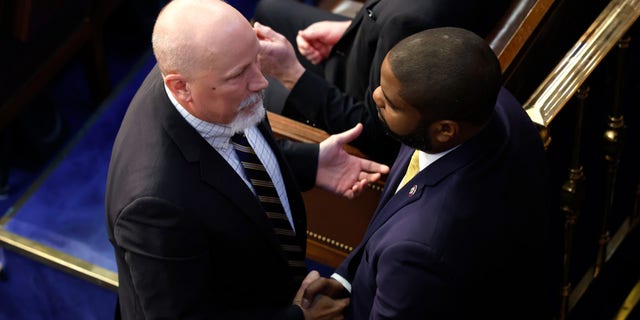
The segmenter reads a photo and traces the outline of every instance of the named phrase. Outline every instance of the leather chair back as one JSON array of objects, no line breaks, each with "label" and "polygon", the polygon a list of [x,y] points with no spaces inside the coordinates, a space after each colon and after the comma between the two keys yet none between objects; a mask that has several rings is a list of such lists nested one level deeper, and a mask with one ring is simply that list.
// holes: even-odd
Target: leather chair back
[{"label": "leather chair back", "polygon": [[509,7],[502,18],[486,39],[498,57],[502,68],[503,72],[508,68],[541,21],[552,4],[555,0],[513,0]]}]

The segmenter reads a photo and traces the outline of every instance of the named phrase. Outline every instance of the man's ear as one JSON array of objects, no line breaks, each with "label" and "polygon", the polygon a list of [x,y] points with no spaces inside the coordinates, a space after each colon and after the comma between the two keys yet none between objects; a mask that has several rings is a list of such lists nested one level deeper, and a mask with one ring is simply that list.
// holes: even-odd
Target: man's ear
[{"label": "man's ear", "polygon": [[191,93],[188,86],[186,81],[181,75],[177,74],[169,74],[164,77],[164,81],[166,85],[173,94],[176,99],[181,103],[191,101]]},{"label": "man's ear", "polygon": [[457,122],[449,120],[440,120],[435,123],[436,137],[437,141],[441,143],[446,143],[451,141],[457,137],[460,133],[460,126]]}]

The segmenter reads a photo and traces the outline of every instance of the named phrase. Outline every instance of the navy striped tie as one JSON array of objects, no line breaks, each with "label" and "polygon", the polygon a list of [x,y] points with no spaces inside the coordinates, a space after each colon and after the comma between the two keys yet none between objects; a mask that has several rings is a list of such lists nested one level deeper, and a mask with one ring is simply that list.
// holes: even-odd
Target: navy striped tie
[{"label": "navy striped tie", "polygon": [[265,168],[248,142],[244,134],[237,134],[230,138],[247,177],[251,183],[256,193],[256,195],[266,214],[280,243],[281,248],[289,265],[293,272],[297,281],[301,281],[307,271],[302,249],[296,238],[295,233],[290,224],[273,183]]}]

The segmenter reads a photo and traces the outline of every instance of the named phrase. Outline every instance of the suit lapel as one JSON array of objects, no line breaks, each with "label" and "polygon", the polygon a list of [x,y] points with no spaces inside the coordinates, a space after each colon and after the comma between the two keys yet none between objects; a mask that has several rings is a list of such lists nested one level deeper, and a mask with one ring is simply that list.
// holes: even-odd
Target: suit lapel
[{"label": "suit lapel", "polygon": [[190,162],[199,162],[202,180],[218,192],[224,195],[232,202],[265,234],[274,247],[278,249],[278,243],[272,228],[259,202],[243,181],[229,165],[225,159],[198,134],[196,130],[187,123],[167,98],[164,106],[158,109],[165,113],[163,123],[165,130],[181,151],[186,160]]},{"label": "suit lapel", "polygon": [[389,175],[379,206],[368,227],[363,238],[363,242],[367,241],[370,236],[392,216],[400,209],[422,197],[425,187],[423,179],[418,180],[418,175],[416,177],[396,193],[395,192],[406,171],[409,162],[414,149],[407,147],[403,145],[400,151],[397,159],[393,166],[398,168]]},{"label": "suit lapel", "polygon": [[385,185],[385,189],[381,197],[380,206],[382,206],[388,202],[390,198],[394,195],[394,192],[402,179],[405,173],[412,154],[414,149],[408,147],[402,144],[402,147],[399,151],[397,158],[391,168],[399,168],[391,171],[386,181]]},{"label": "suit lapel", "polygon": [[488,126],[477,136],[466,142],[434,162],[419,173],[396,193],[395,191],[406,171],[413,149],[403,145],[393,166],[398,168],[391,172],[383,193],[380,204],[369,225],[363,239],[364,244],[375,232],[399,210],[411,203],[428,196],[427,188],[432,187],[472,162],[485,156],[489,153],[496,152],[488,146],[498,147],[490,141],[498,141],[496,136],[500,134],[500,126],[494,115]]}]

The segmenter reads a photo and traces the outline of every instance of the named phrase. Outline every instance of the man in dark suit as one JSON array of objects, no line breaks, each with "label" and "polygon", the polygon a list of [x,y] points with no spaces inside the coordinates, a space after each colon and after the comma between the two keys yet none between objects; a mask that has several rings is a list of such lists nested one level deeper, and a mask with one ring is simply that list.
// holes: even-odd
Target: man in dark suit
[{"label": "man in dark suit", "polygon": [[[340,132],[360,122],[364,124],[364,132],[352,143],[372,159],[392,164],[400,145],[386,134],[376,115],[375,103],[371,98],[373,90],[379,85],[381,63],[388,50],[405,37],[428,28],[454,26],[469,29],[483,37],[487,36],[506,10],[510,0],[481,1],[477,0],[367,0],[352,20],[291,0],[261,0],[256,9],[254,20],[258,22],[256,29],[266,49],[261,55],[263,60],[273,60],[273,63],[265,63],[265,73],[282,83],[285,89],[277,90],[278,85],[271,83],[267,94],[266,108],[292,118],[304,121],[332,133]],[[290,41],[283,41],[264,26],[268,26],[285,37]],[[297,43],[297,60],[289,43]],[[279,99],[269,99],[273,95],[287,97]],[[307,59],[313,63],[305,63]]]},{"label": "man in dark suit", "polygon": [[335,297],[350,295],[351,303],[345,316],[351,319],[550,319],[549,300],[551,275],[545,271],[554,256],[549,255],[547,192],[548,169],[542,141],[534,125],[520,105],[508,91],[500,88],[500,67],[495,55],[483,39],[467,30],[456,28],[435,28],[420,32],[400,42],[389,52],[382,65],[380,86],[373,93],[380,117],[390,131],[403,145],[387,179],[380,203],[360,244],[337,269],[331,279],[316,280],[306,288],[305,299],[320,291]]},{"label": "man in dark suit", "polygon": [[[304,264],[306,228],[304,205],[300,192],[315,185],[347,197],[354,197],[366,184],[378,179],[389,168],[348,154],[341,147],[361,132],[361,125],[342,134],[332,136],[318,145],[274,140],[261,101],[261,92],[267,85],[257,62],[259,42],[251,26],[241,14],[223,1],[172,0],[160,13],[154,27],[152,42],[157,65],[149,74],[131,102],[114,143],[107,182],[106,203],[109,238],[115,249],[119,282],[118,294],[121,314],[124,319],[313,319],[323,315],[339,314],[348,301],[321,297],[313,307],[305,309],[299,307],[306,269]],[[250,175],[252,170],[269,174],[261,179]],[[318,278],[317,272],[310,272],[307,280]],[[256,163],[245,159],[245,155],[257,157]],[[272,191],[273,195],[263,195],[263,188]]]}]

